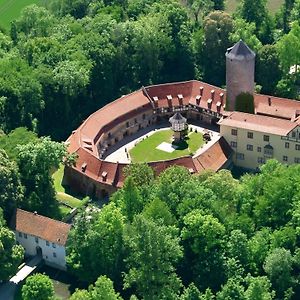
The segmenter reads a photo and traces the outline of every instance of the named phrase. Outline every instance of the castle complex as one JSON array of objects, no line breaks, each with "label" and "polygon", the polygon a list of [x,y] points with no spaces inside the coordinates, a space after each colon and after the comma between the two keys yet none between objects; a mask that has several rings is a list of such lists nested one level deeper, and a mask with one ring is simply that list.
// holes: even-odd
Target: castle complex
[{"label": "castle complex", "polygon": [[[95,112],[84,121],[78,129],[73,131],[67,142],[69,153],[76,153],[78,157],[75,166],[65,168],[64,183],[74,189],[82,193],[99,198],[111,193],[123,185],[124,181],[123,169],[128,163],[108,160],[106,154],[111,149],[123,145],[125,141],[145,130],[152,130],[158,125],[168,121],[177,111],[190,123],[209,128],[216,128],[219,132],[218,138],[205,149],[192,155],[170,160],[148,162],[157,175],[171,165],[178,165],[186,167],[193,174],[208,169],[216,171],[222,168],[228,168],[232,164],[249,169],[256,169],[268,159],[274,158],[285,164],[300,163],[300,102],[292,100],[263,95],[254,93],[254,75],[255,55],[244,42],[240,41],[226,51],[226,90],[196,80],[143,87],[139,90],[118,99]],[[254,114],[236,111],[236,99],[242,93],[246,93],[253,98]]]}]

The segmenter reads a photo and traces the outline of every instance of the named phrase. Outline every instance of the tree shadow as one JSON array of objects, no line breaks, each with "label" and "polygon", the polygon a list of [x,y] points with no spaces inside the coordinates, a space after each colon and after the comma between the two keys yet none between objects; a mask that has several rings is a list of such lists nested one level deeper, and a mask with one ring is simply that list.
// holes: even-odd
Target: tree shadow
[{"label": "tree shadow", "polygon": [[187,140],[190,138],[186,138],[183,140],[178,142],[174,142],[173,140],[172,145],[173,146],[177,149],[175,150],[184,150],[188,148],[188,145]]}]

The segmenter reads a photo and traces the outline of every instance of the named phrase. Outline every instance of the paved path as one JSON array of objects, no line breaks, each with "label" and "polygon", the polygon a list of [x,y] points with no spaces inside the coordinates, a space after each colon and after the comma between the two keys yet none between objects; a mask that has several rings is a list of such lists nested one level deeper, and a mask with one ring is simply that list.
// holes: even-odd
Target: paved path
[{"label": "paved path", "polygon": [[35,256],[18,271],[16,275],[12,277],[9,281],[0,285],[0,299],[3,300],[14,300],[14,297],[18,284],[22,281],[34,271],[42,261],[42,257],[40,256]]}]

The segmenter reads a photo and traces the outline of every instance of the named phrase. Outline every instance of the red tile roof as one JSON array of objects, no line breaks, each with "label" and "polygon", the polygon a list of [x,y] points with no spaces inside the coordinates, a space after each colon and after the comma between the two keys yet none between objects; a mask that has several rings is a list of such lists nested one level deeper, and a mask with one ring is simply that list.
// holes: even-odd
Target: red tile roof
[{"label": "red tile roof", "polygon": [[253,131],[257,131],[267,133],[278,135],[285,136],[299,124],[288,120],[261,115],[257,115],[239,112],[232,112],[228,117],[219,121],[220,126],[228,126],[237,128],[241,128]]},{"label": "red tile roof", "polygon": [[58,221],[30,212],[19,209],[17,209],[11,221],[11,228],[16,231],[32,235],[53,243],[59,244],[64,246],[66,243],[70,229],[71,229],[71,225]]},{"label": "red tile roof", "polygon": [[208,149],[204,152],[198,156],[193,158],[194,163],[198,172],[200,172],[206,169],[217,171],[219,170],[225,165],[232,153],[232,149],[231,148],[223,137],[222,136],[219,140]]}]

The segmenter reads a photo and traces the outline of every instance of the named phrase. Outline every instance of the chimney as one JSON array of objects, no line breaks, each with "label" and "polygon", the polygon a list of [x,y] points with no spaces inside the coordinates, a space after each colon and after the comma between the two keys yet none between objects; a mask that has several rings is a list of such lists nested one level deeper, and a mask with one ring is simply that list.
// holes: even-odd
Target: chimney
[{"label": "chimney", "polygon": [[200,88],[200,94],[202,97],[204,88],[202,85]]},{"label": "chimney", "polygon": [[201,96],[199,95],[197,95],[196,98],[196,104],[199,105],[201,100]]},{"label": "chimney", "polygon": [[105,171],[103,171],[102,174],[102,180],[105,182],[107,179],[107,174],[109,174]]},{"label": "chimney", "polygon": [[220,100],[222,105],[223,105],[224,97],[224,93],[220,93]]},{"label": "chimney", "polygon": [[268,105],[271,106],[271,97],[268,97]]},{"label": "chimney", "polygon": [[37,211],[34,211],[34,215],[37,215]]},{"label": "chimney", "polygon": [[85,172],[87,167],[87,163],[83,163],[81,167],[82,172],[84,173]]},{"label": "chimney", "polygon": [[211,90],[211,99],[214,100],[215,90]]}]

